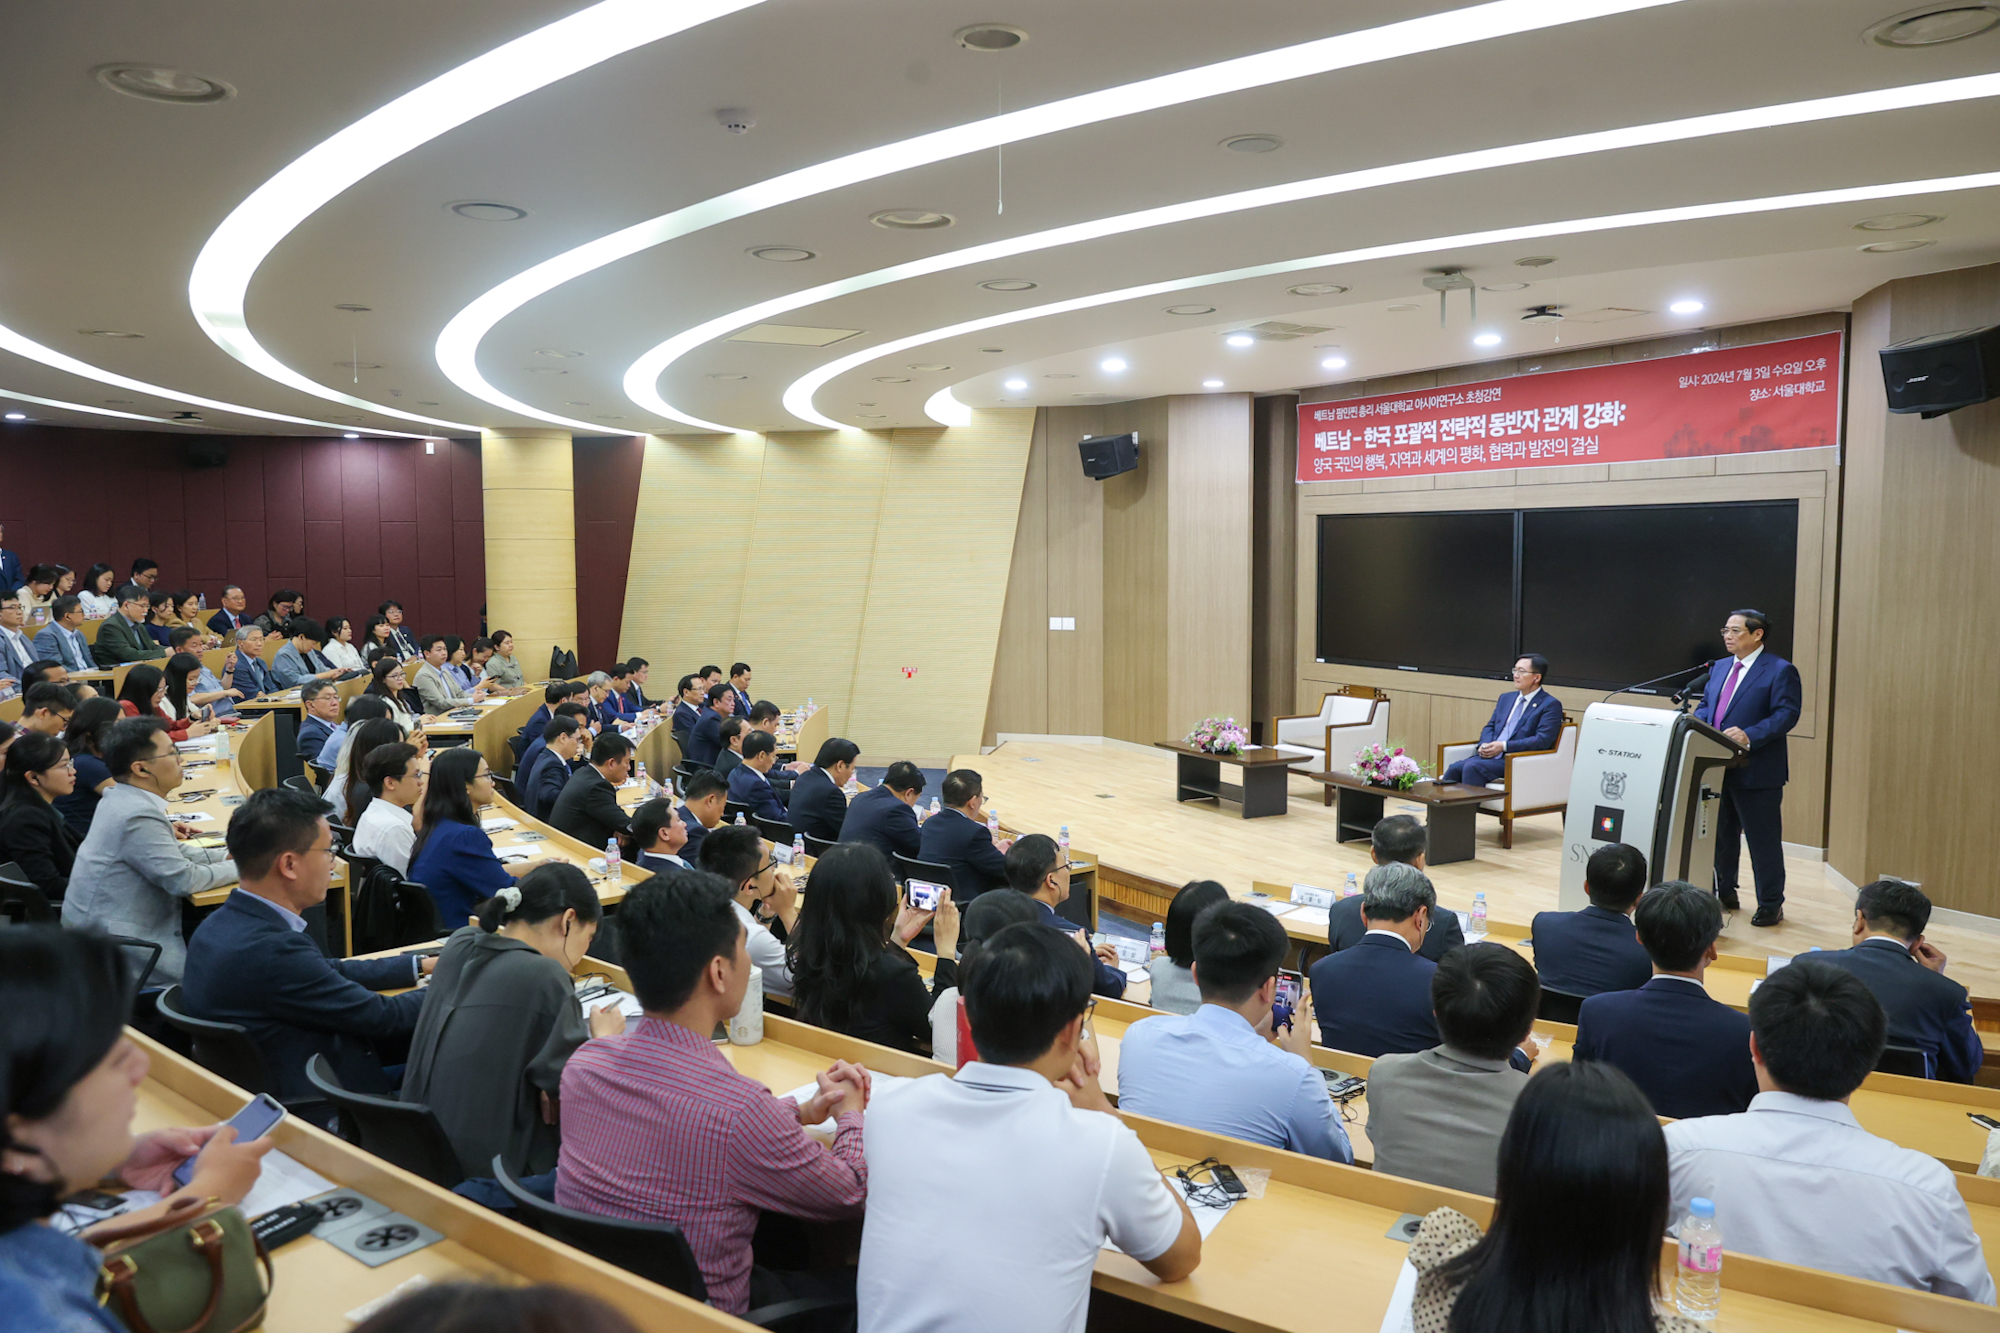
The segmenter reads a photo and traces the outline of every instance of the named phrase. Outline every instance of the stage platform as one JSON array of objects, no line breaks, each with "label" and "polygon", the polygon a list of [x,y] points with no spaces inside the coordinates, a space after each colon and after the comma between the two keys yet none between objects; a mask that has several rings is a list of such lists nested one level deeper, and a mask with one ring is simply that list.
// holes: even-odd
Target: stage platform
[{"label": "stage platform", "polygon": [[[1167,752],[1115,741],[1007,741],[986,755],[955,755],[950,765],[980,771],[989,805],[1012,828],[1049,832],[1067,824],[1073,846],[1100,859],[1103,903],[1141,921],[1161,915],[1172,892],[1189,880],[1208,878],[1243,893],[1257,880],[1312,884],[1338,891],[1348,871],[1364,876],[1371,863],[1366,842],[1335,843],[1333,810],[1323,805],[1321,785],[1292,778],[1287,815],[1244,820],[1233,805],[1174,801],[1175,757]],[[1498,820],[1480,818],[1476,858],[1429,871],[1444,907],[1469,911],[1475,891],[1485,893],[1491,919],[1520,922],[1557,907],[1562,819],[1551,814],[1515,822],[1513,849],[1500,848]],[[1850,944],[1851,900],[1817,860],[1788,857],[1786,920],[1774,929],[1756,929],[1749,924],[1753,900],[1745,857],[1744,910],[1731,916],[1724,931],[1725,953],[1798,955],[1812,947],[1843,948]],[[1950,958],[1947,973],[1977,996],[2000,996],[2000,935],[1938,924],[1926,936]],[[1423,816],[1422,807],[1390,798],[1388,809]]]}]

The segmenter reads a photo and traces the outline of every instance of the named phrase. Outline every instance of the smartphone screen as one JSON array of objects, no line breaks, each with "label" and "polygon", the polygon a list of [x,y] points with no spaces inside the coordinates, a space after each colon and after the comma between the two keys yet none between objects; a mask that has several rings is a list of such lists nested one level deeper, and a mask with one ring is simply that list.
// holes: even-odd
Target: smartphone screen
[{"label": "smartphone screen", "polygon": [[912,879],[907,882],[908,895],[911,906],[917,910],[932,911],[938,907],[944,886],[932,883]]},{"label": "smartphone screen", "polygon": [[1289,1011],[1296,1011],[1302,992],[1302,978],[1300,974],[1287,971],[1280,971],[1277,978],[1275,1004]]},{"label": "smartphone screen", "polygon": [[[236,1142],[244,1142],[262,1137],[286,1116],[285,1108],[268,1094],[259,1094],[226,1123],[236,1131]],[[173,1173],[174,1182],[184,1187],[191,1182],[197,1158],[191,1157],[183,1162]]]}]

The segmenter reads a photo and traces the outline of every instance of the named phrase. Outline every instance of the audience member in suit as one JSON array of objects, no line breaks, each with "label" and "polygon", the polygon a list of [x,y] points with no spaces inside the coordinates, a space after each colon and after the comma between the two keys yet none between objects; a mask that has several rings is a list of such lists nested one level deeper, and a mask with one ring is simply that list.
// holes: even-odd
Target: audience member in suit
[{"label": "audience member in suit", "polygon": [[721,748],[720,727],[723,720],[731,715],[733,698],[726,685],[717,685],[709,691],[706,707],[697,720],[684,750],[684,756],[688,762],[713,767]]},{"label": "audience member in suit", "polygon": [[822,744],[811,768],[794,783],[788,804],[788,822],[799,832],[828,841],[837,841],[848,812],[848,801],[843,789],[852,778],[859,747],[849,740],[833,736]]},{"label": "audience member in suit", "polygon": [[418,692],[409,685],[405,668],[402,662],[389,655],[377,659],[371,668],[372,680],[363,692],[382,698],[389,709],[389,715],[408,731],[416,730],[436,716],[430,713]]},{"label": "audience member in suit", "polygon": [[493,851],[490,838],[480,826],[478,811],[496,800],[489,766],[483,754],[469,746],[445,749],[434,757],[421,806],[420,829],[411,854],[409,878],[425,887],[436,905],[444,928],[452,931],[468,920],[478,905],[536,866],[559,858],[539,858],[523,862],[503,863]]},{"label": "audience member in suit", "polygon": [[1505,754],[1553,749],[1561,735],[1562,703],[1540,689],[1548,662],[1539,654],[1529,653],[1518,659],[1512,670],[1516,689],[1499,697],[1492,717],[1482,730],[1477,754],[1447,766],[1442,781],[1482,787],[1500,780],[1505,772]]},{"label": "audience member in suit", "polygon": [[600,848],[626,831],[630,819],[618,801],[617,789],[629,779],[635,750],[632,742],[614,730],[598,736],[592,746],[589,764],[574,772],[549,812],[548,822],[558,830],[594,848]]},{"label": "audience member in suit", "polygon": [[749,694],[752,672],[750,665],[743,662],[737,662],[732,665],[728,682],[732,697],[734,714],[738,716],[747,717],[754,703]]},{"label": "audience member in suit", "polygon": [[275,692],[279,688],[269,667],[262,659],[264,632],[253,624],[237,631],[234,651],[225,661],[225,683],[235,690],[241,691],[244,698],[252,698]]},{"label": "audience member in suit", "polygon": [[81,633],[81,626],[86,619],[81,599],[71,595],[57,598],[51,605],[51,622],[34,637],[32,645],[36,658],[54,661],[72,671],[96,670],[90,644]]},{"label": "audience member in suit", "polygon": [[337,689],[331,681],[311,679],[302,686],[300,697],[305,713],[296,731],[296,752],[300,755],[315,759],[330,737],[341,715],[342,701]]},{"label": "audience member in suit", "polygon": [[116,700],[99,696],[81,702],[76,708],[64,737],[76,774],[74,788],[68,796],[58,798],[54,806],[80,840],[88,835],[103,795],[115,785],[104,755],[109,730],[124,718],[122,709]]},{"label": "audience member in suit", "polygon": [[679,855],[691,864],[699,865],[701,845],[709,831],[722,825],[727,799],[727,784],[711,771],[698,771],[686,781],[679,813],[687,828],[687,842]]},{"label": "audience member in suit", "polygon": [[477,923],[454,931],[440,952],[412,1038],[400,1098],[431,1107],[468,1177],[489,1175],[496,1154],[515,1176],[544,1175],[556,1166],[560,1137],[546,1109],[559,1094],[562,1071],[575,1051],[590,1039],[622,1034],[627,1022],[615,1003],[602,1004],[586,1016],[577,999],[570,970],[583,961],[602,920],[602,906],[587,874],[574,864],[545,865],[480,906]]},{"label": "audience member in suit", "polygon": [[[25,582],[23,568],[17,554],[13,550],[0,549],[0,595],[12,594]],[[0,537],[4,537],[4,529],[0,529]]]},{"label": "audience member in suit", "polygon": [[322,656],[319,650],[325,639],[325,632],[318,622],[303,616],[294,616],[286,625],[289,641],[276,652],[271,663],[272,676],[280,688],[288,689],[301,684],[308,679],[331,680],[342,673]]},{"label": "audience member in suit", "polygon": [[[813,767],[810,763],[796,759],[788,763],[780,763],[766,776],[788,805],[791,791],[798,776]],[[772,701],[764,700],[754,704],[747,718],[748,729],[764,731],[776,738],[782,713]]]},{"label": "audience member in suit", "polygon": [[1701,978],[1718,956],[1716,941],[1722,928],[1722,913],[1712,894],[1681,881],[1668,881],[1646,892],[1634,913],[1638,935],[1652,961],[1654,977],[1638,990],[1606,992],[1585,1000],[1579,1011],[1574,1058],[1612,1063],[1633,1079],[1661,1115],[1678,1118],[1728,1114],[1746,1109],[1758,1088],[1748,1046],[1750,1023],[1742,1013],[1707,996]]},{"label": "audience member in suit", "polygon": [[1193,973],[1193,924],[1204,910],[1230,899],[1227,890],[1216,881],[1198,880],[1184,885],[1170,902],[1163,929],[1165,953],[1150,960],[1147,967],[1151,981],[1148,1001],[1151,1007],[1175,1014],[1194,1014],[1204,1002]]},{"label": "audience member in suit", "polygon": [[208,627],[224,641],[228,641],[243,625],[250,623],[243,613],[247,610],[247,595],[242,587],[231,584],[223,589],[218,610],[207,620]]},{"label": "audience member in suit", "polygon": [[533,767],[524,778],[525,786],[517,784],[516,792],[528,813],[538,819],[547,820],[582,761],[590,737],[577,716],[559,715],[547,723]]},{"label": "audience member in suit", "polygon": [[635,705],[642,711],[656,708],[658,701],[648,697],[643,690],[649,677],[650,665],[647,659],[636,656],[628,659],[627,665],[630,670],[630,695]]},{"label": "audience member in suit", "polygon": [[1274,1031],[1276,991],[1290,942],[1282,924],[1251,903],[1224,902],[1205,910],[1194,926],[1194,971],[1203,1001],[1193,1014],[1152,1018],[1130,1027],[1119,1049],[1120,1110],[1350,1165],[1354,1154],[1320,1072],[1311,1065],[1312,1019],[1309,997],[1301,996],[1298,1012],[1286,1015],[1282,1035]]},{"label": "audience member in suit", "polygon": [[[569,681],[554,681],[544,687],[544,702],[528,719],[517,734],[523,743],[515,772],[520,773],[528,761],[531,753],[535,753],[535,742],[540,741],[547,724],[560,706],[569,700],[574,688]],[[576,715],[582,717],[586,711],[582,704],[577,704]]]},{"label": "audience member in suit", "polygon": [[[390,717],[388,703],[380,697],[364,693],[347,697],[343,707],[343,721],[333,729],[317,756],[303,756],[317,768],[344,779],[345,769],[341,762],[347,736],[352,728],[367,720]],[[340,790],[339,783],[333,783],[327,790]]]},{"label": "audience member in suit", "polygon": [[1057,908],[1068,904],[1070,893],[1070,871],[1057,843],[1046,835],[1028,834],[1011,842],[1004,858],[1007,886],[1027,895],[1036,902],[1040,922],[1047,927],[1078,938],[1093,960],[1093,992],[1115,999],[1123,995],[1128,979],[1119,962],[1115,947],[1108,942],[1092,948],[1082,926],[1060,915]]},{"label": "audience member in suit", "polygon": [[423,636],[421,647],[423,661],[412,684],[421,700],[421,712],[433,715],[440,715],[485,698],[485,686],[476,686],[469,695],[444,671],[451,652],[447,636],[433,634]]},{"label": "audience member in suit", "polygon": [[[959,913],[946,892],[935,911],[920,911],[901,900],[888,858],[870,844],[844,843],[817,859],[812,874],[812,891],[791,930],[787,946],[795,1008],[801,1020],[855,1038],[915,1054],[928,1051],[931,1032],[930,1013],[936,995],[956,984]],[[928,986],[907,946],[928,924],[936,942],[935,970]],[[711,851],[722,835],[708,840]]]},{"label": "audience member in suit", "polygon": [[[1428,828],[1418,819],[1409,815],[1389,815],[1378,821],[1370,835],[1372,860],[1377,866],[1400,862],[1424,871],[1428,842]],[[1337,899],[1329,909],[1328,943],[1331,951],[1336,953],[1355,945],[1368,933],[1362,912],[1362,895],[1356,894]],[[1418,954],[1436,963],[1450,950],[1464,943],[1464,935],[1456,912],[1439,909],[1433,913]]]},{"label": "audience member in suit", "polygon": [[[734,895],[737,914],[746,929],[746,945],[750,961],[761,970],[764,992],[784,998],[794,994],[787,942],[799,919],[798,891],[789,871],[767,858],[759,832],[747,826],[727,826],[711,830],[701,841],[699,869],[726,881]],[[824,860],[817,862],[813,877],[817,880]]]},{"label": "audience member in suit", "polygon": [[610,692],[610,677],[605,671],[595,671],[588,675],[579,694],[572,696],[576,701],[584,706],[586,721],[594,733],[601,734],[609,727],[613,727],[616,719],[607,707],[605,702]]},{"label": "audience member in suit", "polygon": [[384,602],[378,606],[378,614],[383,616],[388,627],[387,643],[402,661],[418,656],[421,651],[414,632],[404,624],[404,608],[399,601],[392,599]]},{"label": "audience member in suit", "polygon": [[[532,739],[520,755],[514,770],[514,783],[517,793],[524,795],[535,783],[539,762],[545,751],[549,723],[556,717],[574,718],[582,732],[581,745],[586,750],[593,737],[588,727],[585,706],[565,699],[554,706],[553,713],[546,707],[537,710],[538,723],[531,717]],[[575,758],[572,754],[569,758],[573,766]]]},{"label": "audience member in suit", "polygon": [[696,674],[703,698],[707,698],[707,692],[715,685],[724,683],[724,674],[721,667],[714,665],[708,665],[701,668]]},{"label": "audience member in suit", "polygon": [[[723,720],[718,733],[723,748],[718,752],[713,768],[718,775],[728,779],[736,767],[742,763],[744,739],[750,729],[745,718],[732,716]],[[781,808],[784,801],[780,798]]]},{"label": "audience member in suit", "polygon": [[1749,750],[1746,761],[1725,771],[1716,836],[1715,887],[1724,907],[1735,911],[1739,905],[1738,880],[1741,843],[1748,841],[1758,906],[1750,924],[1764,928],[1782,921],[1785,880],[1781,811],[1783,790],[1789,776],[1786,735],[1798,722],[1803,704],[1800,673],[1791,663],[1764,650],[1770,620],[1760,611],[1745,609],[1730,613],[1722,630],[1723,643],[1733,660],[1713,666],[1697,717]]},{"label": "audience member in suit", "polygon": [[1665,1127],[1676,1216],[1684,1216],[1693,1196],[1712,1200],[1733,1252],[1993,1305],[1997,1287],[1952,1172],[1934,1158],[1866,1132],[1847,1102],[1873,1069],[1885,1045],[1887,1020],[1879,1003],[1855,974],[1808,953],[1765,979],[1749,1000],[1750,1050],[1755,1063],[1757,1094],[1744,1113],[1681,1120]]},{"label": "audience member in suit", "polygon": [[753,817],[785,822],[788,814],[765,776],[775,762],[775,742],[764,733],[753,733],[745,743],[743,759],[730,773],[728,779],[728,795],[730,801],[749,807],[749,812]]},{"label": "audience member in suit", "polygon": [[1538,1009],[1540,989],[1534,967],[1504,944],[1481,942],[1458,949],[1436,964],[1431,983],[1432,1007],[1442,1044],[1422,1052],[1383,1055],[1368,1072],[1369,1132],[1375,1151],[1374,1170],[1480,1195],[1494,1194],[1500,1143],[1513,1108],[1530,1077],[1520,1060],[1533,1061],[1540,1048],[1530,1038]]},{"label": "audience member in suit", "polygon": [[840,834],[841,842],[866,842],[876,846],[886,857],[895,854],[918,859],[921,851],[921,833],[915,809],[927,783],[922,771],[911,761],[898,761],[890,766],[882,783],[857,795],[848,808]]},{"label": "audience member in suit", "polygon": [[670,730],[685,751],[688,741],[701,714],[705,701],[705,690],[699,686],[694,675],[680,677],[677,687],[677,700],[671,715]]},{"label": "audience member in suit", "polygon": [[66,893],[81,838],[64,821],[52,802],[73,792],[77,774],[61,737],[29,731],[18,734],[6,751],[4,779],[0,779],[0,861],[14,861],[23,875],[52,903],[60,902]]},{"label": "audience member in suit", "polygon": [[25,622],[25,610],[20,593],[11,593],[0,599],[0,680],[5,682],[4,688],[0,688],[0,696],[11,697],[19,691],[20,683],[30,662],[38,660],[36,651],[23,629]]},{"label": "audience member in suit", "polygon": [[1587,860],[1584,888],[1591,905],[1577,912],[1546,911],[1536,914],[1531,925],[1535,964],[1543,988],[1566,995],[1586,997],[1609,991],[1633,990],[1645,985],[1653,974],[1652,960],[1638,940],[1631,916],[1647,886],[1648,872],[1643,853],[1633,846],[1613,843],[1600,846]]},{"label": "audience member in suit", "polygon": [[689,826],[670,798],[657,797],[643,802],[635,808],[625,836],[621,841],[622,856],[626,861],[652,872],[695,868],[681,855],[687,845]]},{"label": "audience member in suit", "polygon": [[630,666],[623,662],[615,662],[607,669],[608,689],[603,701],[604,711],[613,721],[629,725],[636,722],[640,710],[630,693]]},{"label": "audience member in suit", "polygon": [[[962,909],[985,891],[1008,886],[1005,855],[1012,842],[1004,838],[996,841],[983,817],[983,787],[981,775],[970,768],[949,771],[942,785],[943,808],[920,826],[920,860],[951,866],[954,877],[954,897]],[[792,806],[796,808],[798,799],[796,787]]]},{"label": "audience member in suit", "polygon": [[1426,874],[1405,863],[1394,862],[1372,868],[1365,879],[1362,897],[1366,933],[1353,947],[1320,959],[1309,971],[1314,1007],[1319,1019],[1322,1046],[1369,1056],[1424,1051],[1441,1042],[1432,1012],[1431,983],[1436,964],[1417,953],[1437,904],[1434,889]]},{"label": "audience member in suit", "polygon": [[190,939],[180,998],[191,1016],[246,1026],[273,1081],[273,1096],[288,1102],[317,1097],[304,1069],[314,1055],[324,1055],[345,1088],[378,1095],[393,1090],[383,1065],[401,1063],[401,1045],[415,1027],[426,992],[410,988],[437,960],[409,955],[370,960],[328,958],[305,932],[304,912],[325,901],[335,860],[333,836],[319,799],[311,793],[281,787],[258,791],[234,811],[225,835],[242,880],[221,907],[204,920]]},{"label": "audience member in suit", "polygon": [[138,585],[150,592],[154,589],[159,577],[159,567],[157,562],[147,557],[141,556],[133,561],[130,570],[130,582]]},{"label": "audience member in suit", "polygon": [[1857,892],[1852,948],[1812,954],[1813,961],[1840,966],[1860,977],[1887,1013],[1889,1044],[1923,1050],[1930,1077],[1961,1083],[1972,1083],[1983,1061],[1982,1039],[1972,1025],[1967,988],[1945,977],[1946,955],[1923,937],[1933,905],[1916,885],[1885,879],[1864,886]]},{"label": "audience member in suit", "polygon": [[526,687],[524,671],[515,654],[515,637],[506,630],[494,630],[490,636],[493,647],[493,655],[488,657],[481,668],[483,676],[498,687],[519,693]]}]

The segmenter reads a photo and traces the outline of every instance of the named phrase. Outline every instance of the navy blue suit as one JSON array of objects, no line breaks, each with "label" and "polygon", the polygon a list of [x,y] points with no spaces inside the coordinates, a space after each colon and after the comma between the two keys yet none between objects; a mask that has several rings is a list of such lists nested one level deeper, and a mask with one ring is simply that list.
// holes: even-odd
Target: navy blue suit
[{"label": "navy blue suit", "polygon": [[[1121,997],[1129,980],[1123,971],[1107,964],[1093,954],[1092,959],[1095,971],[1092,993],[1114,998]],[[1040,919],[1044,924],[1068,936],[1072,936],[1083,927],[1061,916],[1047,903],[1039,899],[1034,900]]]},{"label": "navy blue suit", "polygon": [[10,550],[0,549],[0,594],[10,594],[18,590],[25,582],[22,568],[17,554]]},{"label": "navy blue suit", "polygon": [[575,771],[560,755],[553,754],[544,749],[533,772],[529,777],[527,789],[516,788],[526,803],[524,808],[534,817],[546,821]]},{"label": "navy blue suit", "polygon": [[702,711],[691,732],[685,749],[684,758],[689,762],[712,768],[717,757],[724,747],[720,735],[720,728],[724,715],[711,708],[707,708]]},{"label": "navy blue suit", "polygon": [[838,841],[848,808],[847,798],[823,768],[814,766],[799,776],[793,785],[786,818],[796,831],[830,842]]},{"label": "navy blue suit", "polygon": [[[1505,742],[1505,753],[1547,750],[1556,746],[1562,724],[1562,704],[1539,687],[1533,697],[1521,705],[1521,712]],[[1476,755],[1449,765],[1441,776],[1444,781],[1483,786],[1500,779],[1504,772],[1504,755],[1489,759]],[[1499,697],[1492,717],[1483,729],[1480,738],[1482,744],[1499,740],[1521,696],[1519,690],[1511,690]]]},{"label": "navy blue suit", "polygon": [[535,768],[546,751],[546,740],[538,732],[523,751],[516,765],[513,776],[516,792],[524,798],[533,781]]},{"label": "navy blue suit", "polygon": [[230,687],[244,691],[246,698],[273,692],[279,688],[269,666],[260,658],[252,654],[246,649],[238,648],[235,653],[236,665],[230,677]]},{"label": "navy blue suit", "polygon": [[691,705],[683,699],[676,703],[671,716],[670,732],[686,735],[693,731],[702,711]]},{"label": "navy blue suit", "polygon": [[1580,1008],[1573,1059],[1604,1061],[1628,1075],[1647,1096],[1657,1114],[1678,1119],[1745,1112],[1759,1089],[1748,1047],[1750,1028],[1748,1016],[1708,996],[1698,984],[1683,978],[1655,977],[1640,989],[1603,993],[1585,1000]]},{"label": "navy blue suit", "polygon": [[922,839],[914,809],[884,784],[879,784],[857,796],[849,805],[840,833],[840,842],[868,842],[882,851],[885,857],[895,854],[920,859]]},{"label": "navy blue suit", "polygon": [[708,831],[687,805],[683,803],[679,808],[679,813],[687,831],[687,840],[678,855],[691,867],[698,867],[701,843]]},{"label": "navy blue suit", "polygon": [[297,729],[295,745],[297,754],[306,760],[315,760],[333,731],[333,725],[320,717],[308,715]]},{"label": "navy blue suit", "polygon": [[754,703],[746,693],[732,685],[731,690],[734,700],[734,715],[747,721]]},{"label": "navy blue suit", "polygon": [[601,706],[607,715],[617,721],[630,724],[635,721],[640,710],[636,702],[627,694],[622,694],[614,688],[609,690]]},{"label": "navy blue suit", "polygon": [[787,812],[768,780],[748,763],[741,763],[731,770],[728,781],[728,799],[749,807],[752,815],[781,822],[788,820]]},{"label": "navy blue suit", "polygon": [[1426,1051],[1442,1042],[1433,1017],[1431,982],[1437,964],[1410,951],[1403,939],[1386,934],[1366,934],[1351,947],[1320,959],[1310,970],[1314,1010],[1321,1028],[1322,1046],[1368,1056]]},{"label": "navy blue suit", "polygon": [[1714,884],[1717,894],[1736,895],[1741,842],[1748,841],[1759,907],[1782,906],[1785,883],[1781,813],[1783,788],[1789,776],[1786,734],[1798,723],[1802,705],[1802,682],[1795,666],[1764,650],[1736,683],[1725,709],[1717,716],[1727,682],[1737,665],[1734,658],[1713,668],[1697,718],[1719,730],[1739,728],[1749,737],[1750,751],[1743,764],[1725,771],[1717,828]]},{"label": "navy blue suit", "polygon": [[1895,1045],[1916,1047],[1925,1051],[1934,1078],[1960,1083],[1972,1083],[1983,1062],[1983,1044],[1971,1021],[1966,988],[1919,963],[1901,941],[1876,935],[1847,950],[1813,953],[1801,957],[1842,967],[1859,977],[1880,1002],[1888,1018],[1888,1041]]},{"label": "navy blue suit", "polygon": [[971,818],[955,808],[945,807],[922,824],[920,832],[920,860],[951,865],[955,879],[954,902],[962,908],[986,890],[1007,887],[1004,856],[995,846],[987,825]]},{"label": "navy blue suit", "polygon": [[1637,939],[1632,919],[1624,914],[1593,905],[1576,912],[1547,911],[1536,914],[1531,925],[1535,964],[1543,988],[1584,998],[1605,992],[1632,990],[1645,986],[1653,975],[1651,959]]},{"label": "navy blue suit", "polygon": [[391,997],[377,991],[414,986],[415,969],[409,956],[372,960],[328,958],[306,932],[293,930],[269,904],[239,889],[201,923],[189,940],[181,993],[186,1010],[195,1017],[245,1025],[273,1081],[272,1095],[286,1102],[318,1097],[303,1070],[313,1054],[324,1054],[347,1089],[373,1094],[393,1091],[371,1043],[407,1038],[414,1029],[426,992],[412,989]]},{"label": "navy blue suit", "polygon": [[[1332,952],[1338,952],[1351,947],[1365,937],[1368,928],[1362,914],[1363,896],[1357,894],[1337,899],[1329,911],[1328,945]],[[1440,908],[1432,911],[1426,934],[1418,953],[1433,962],[1441,961],[1447,952],[1466,943],[1456,911]]]}]

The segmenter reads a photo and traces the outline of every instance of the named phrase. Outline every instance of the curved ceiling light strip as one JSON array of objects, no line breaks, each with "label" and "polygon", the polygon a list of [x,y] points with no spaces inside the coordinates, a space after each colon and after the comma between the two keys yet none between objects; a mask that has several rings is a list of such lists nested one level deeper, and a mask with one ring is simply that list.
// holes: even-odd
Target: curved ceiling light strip
[{"label": "curved ceiling light strip", "polygon": [[215,427],[202,423],[194,423],[52,399],[0,388],[0,398],[43,406],[113,418],[214,431]]},{"label": "curved ceiling light strip", "polygon": [[[601,431],[603,427],[543,412],[498,390],[477,369],[478,345],[498,322],[533,299],[608,264],[697,231],[799,199],[982,150],[1153,110],[1353,67],[1670,4],[1684,0],[1492,0],[1488,3],[1321,39],[1075,96],[905,139],[798,169],[633,225],[553,257],[496,286],[455,315],[438,336],[435,355],[442,370],[458,387],[494,406],[552,423]],[[694,420],[706,429],[732,429]]]},{"label": "curved ceiling light strip", "polygon": [[0,324],[0,349],[77,376],[112,386],[188,404],[261,419],[316,427],[342,432],[353,432],[413,439],[429,438],[424,435],[347,423],[330,422],[262,410],[186,393],[103,370],[34,341],[6,326]]},{"label": "curved ceiling light strip", "polygon": [[955,398],[951,388],[947,386],[933,394],[924,404],[924,413],[933,420],[948,426],[963,426],[972,424],[973,410]]},{"label": "curved ceiling light strip", "polygon": [[1383,186],[1606,151],[2000,95],[2000,74],[1990,74],[1660,122],[1383,166],[1227,194],[1054,228],[938,255],[826,283],[723,315],[665,340],[639,357],[624,375],[624,392],[640,407],[689,424],[717,430],[734,429],[698,419],[664,399],[657,382],[670,365],[699,346],[739,328],[828,300],[897,282],[1046,249],[1187,221]]},{"label": "curved ceiling light strip", "polygon": [[1442,236],[1281,261],[1124,288],[969,321],[897,339],[839,358],[798,379],[785,390],[784,406],[796,416],[825,428],[847,428],[814,409],[812,399],[820,387],[837,376],[874,360],[951,337],[1092,308],[1196,288],[1301,271],[1465,247],[1843,203],[2000,186],[2000,172],[1985,173],[1667,208]]},{"label": "curved ceiling light strip", "polygon": [[763,0],[606,0],[510,41],[402,95],[309,150],[252,192],[224,219],[200,251],[190,275],[188,293],[193,316],[208,336],[231,356],[266,377],[322,399],[433,426],[475,430],[478,426],[415,414],[331,389],[288,367],[269,353],[248,330],[244,306],[248,287],[260,265],[285,238],[318,209],[384,165],[480,115],[615,56],[757,4]]}]

